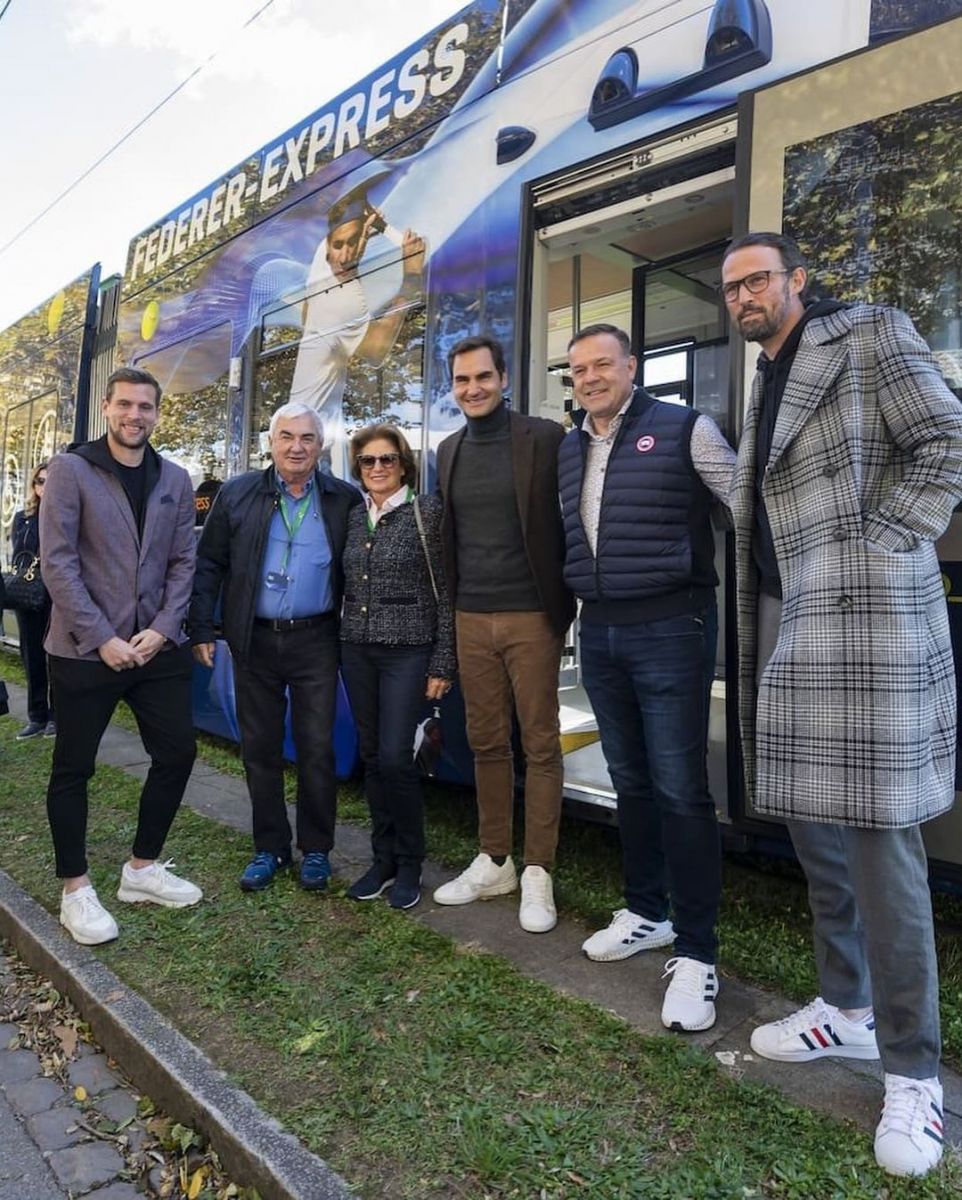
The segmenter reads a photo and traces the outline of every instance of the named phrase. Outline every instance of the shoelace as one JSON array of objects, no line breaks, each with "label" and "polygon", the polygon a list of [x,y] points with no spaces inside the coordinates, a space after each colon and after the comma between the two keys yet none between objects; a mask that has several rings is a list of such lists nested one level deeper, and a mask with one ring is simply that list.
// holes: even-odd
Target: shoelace
[{"label": "shoelace", "polygon": [[276,857],[274,853],[269,851],[258,851],[255,855],[251,865],[264,866],[272,865],[276,862]]},{"label": "shoelace", "polygon": [[81,920],[94,916],[102,915],[106,912],[95,893],[91,892],[84,892],[72,902],[81,909]]},{"label": "shoelace", "polygon": [[672,975],[672,987],[693,998],[700,1000],[704,999],[705,978],[703,974],[702,965],[690,959],[678,958],[673,958],[666,963],[662,979]]},{"label": "shoelace", "polygon": [[887,1087],[883,1108],[883,1120],[886,1130],[907,1136],[913,1139],[920,1133],[925,1121],[925,1111],[929,1098],[928,1092],[923,1087],[906,1084]]},{"label": "shoelace", "polygon": [[527,894],[526,898],[544,903],[547,899],[550,876],[546,873],[543,875],[529,876],[523,880],[524,890]]},{"label": "shoelace", "polygon": [[821,997],[817,997],[813,1002],[792,1014],[774,1023],[776,1027],[790,1033],[795,1033],[813,1026],[821,1026],[827,1022],[834,1026],[835,1011],[824,1002]]}]

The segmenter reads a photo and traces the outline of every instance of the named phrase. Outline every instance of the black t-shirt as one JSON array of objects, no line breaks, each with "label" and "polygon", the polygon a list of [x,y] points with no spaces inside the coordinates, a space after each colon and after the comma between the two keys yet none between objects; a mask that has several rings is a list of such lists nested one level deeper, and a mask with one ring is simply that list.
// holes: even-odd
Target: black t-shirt
[{"label": "black t-shirt", "polygon": [[781,583],[767,510],[762,495],[762,487],[769,458],[779,409],[804,327],[813,318],[823,316],[845,307],[843,303],[830,299],[824,299],[809,305],[773,359],[769,359],[762,351],[756,366],[763,379],[762,399],[758,417],[756,438],[755,501],[755,525],[752,541],[753,556],[759,575],[759,590],[781,599]]},{"label": "black t-shirt", "polygon": [[127,466],[113,459],[113,468],[123,484],[127,497],[131,505],[137,528],[138,534],[142,535],[147,494],[146,484],[147,472],[146,456],[137,466]]}]

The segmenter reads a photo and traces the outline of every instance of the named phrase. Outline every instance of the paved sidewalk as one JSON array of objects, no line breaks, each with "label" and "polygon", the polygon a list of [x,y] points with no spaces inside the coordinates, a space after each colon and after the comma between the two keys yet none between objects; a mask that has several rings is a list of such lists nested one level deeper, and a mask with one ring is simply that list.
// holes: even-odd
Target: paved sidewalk
[{"label": "paved sidewalk", "polygon": [[[68,1066],[69,1087],[44,1074],[40,1058],[33,1050],[11,1046],[19,1033],[16,1025],[5,1021],[4,997],[14,981],[8,956],[0,948],[0,1200],[52,1200],[83,1195],[96,1188],[97,1200],[142,1200],[142,1195],[130,1182],[118,1178],[127,1166],[123,1157],[109,1141],[98,1139],[88,1131],[101,1116],[116,1125],[136,1116],[137,1100],[126,1081],[108,1065],[107,1057],[85,1042],[78,1043],[78,1058]],[[74,1097],[75,1088],[83,1086],[90,1100],[81,1104]]]},{"label": "paved sidewalk", "polygon": [[[766,1083],[782,1091],[790,1100],[836,1118],[854,1121],[866,1132],[875,1129],[882,1095],[880,1065],[853,1060],[826,1059],[802,1066],[759,1059],[750,1052],[749,1036],[756,1025],[785,1015],[797,1006],[782,997],[722,974],[716,1026],[697,1035],[667,1034],[660,1023],[660,1010],[665,985],[661,977],[669,953],[651,950],[621,962],[601,964],[588,961],[579,948],[590,930],[574,919],[564,918],[547,936],[523,933],[517,922],[517,895],[461,907],[434,906],[430,898],[434,887],[454,873],[427,862],[424,869],[424,898],[411,917],[462,943],[471,943],[511,961],[524,974],[611,1011],[644,1034],[683,1037],[714,1055],[724,1070],[736,1077]],[[250,829],[250,808],[244,781],[226,776],[199,762],[193,771],[184,802],[207,817],[246,832]],[[99,761],[116,766],[141,779],[146,775],[147,758],[137,735],[111,725],[103,740]],[[332,863],[336,875],[346,880],[355,877],[369,862],[368,830],[352,825],[339,825]],[[947,1145],[962,1145],[962,1077],[944,1068]],[[11,713],[25,714],[25,690],[10,684]]]}]

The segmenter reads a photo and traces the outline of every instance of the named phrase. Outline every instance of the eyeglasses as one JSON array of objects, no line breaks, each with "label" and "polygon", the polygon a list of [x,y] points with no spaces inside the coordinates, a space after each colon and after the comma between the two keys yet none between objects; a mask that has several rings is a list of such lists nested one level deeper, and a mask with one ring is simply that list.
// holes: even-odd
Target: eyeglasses
[{"label": "eyeglasses", "polygon": [[356,460],[360,467],[368,470],[372,469],[377,465],[384,467],[391,467],[397,465],[400,460],[400,454],[395,452],[378,455],[358,455]]},{"label": "eyeglasses", "polygon": [[792,273],[786,269],[777,270],[763,270],[752,273],[740,279],[726,282],[719,285],[718,290],[726,303],[732,303],[736,301],[743,285],[749,294],[756,295],[761,293],[768,287],[772,275]]}]

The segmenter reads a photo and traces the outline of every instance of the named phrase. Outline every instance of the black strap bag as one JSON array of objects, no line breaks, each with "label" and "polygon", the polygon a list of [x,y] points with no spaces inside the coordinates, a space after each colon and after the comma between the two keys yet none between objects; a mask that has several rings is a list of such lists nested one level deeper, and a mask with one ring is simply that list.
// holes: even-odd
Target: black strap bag
[{"label": "black strap bag", "polygon": [[47,603],[47,592],[41,575],[40,558],[27,551],[22,551],[14,556],[10,571],[3,573],[3,582],[5,593],[5,607],[18,611],[41,611]]}]

